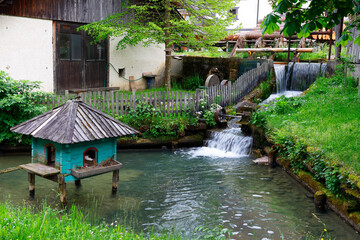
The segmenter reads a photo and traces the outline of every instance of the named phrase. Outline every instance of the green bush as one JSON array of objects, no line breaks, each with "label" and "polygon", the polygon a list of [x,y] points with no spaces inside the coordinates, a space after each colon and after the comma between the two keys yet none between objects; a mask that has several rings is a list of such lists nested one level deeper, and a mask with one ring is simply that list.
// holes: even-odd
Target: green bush
[{"label": "green bush", "polygon": [[36,103],[38,101],[48,94],[40,91],[34,91],[40,88],[40,81],[33,82],[25,80],[13,80],[8,74],[3,71],[0,71],[0,123],[1,127],[0,136],[0,142],[16,145],[21,143],[28,144],[32,143],[30,137],[14,133],[10,131],[10,128],[42,113],[46,110],[46,108]]},{"label": "green bush", "polygon": [[194,76],[185,78],[183,84],[184,89],[189,90],[195,90],[201,86],[204,85],[204,80],[202,79],[197,75]]},{"label": "green bush", "polygon": [[198,119],[193,117],[192,115],[186,114],[182,117],[163,117],[160,111],[155,109],[152,105],[146,103],[141,101],[138,101],[134,109],[130,109],[128,115],[116,116],[117,119],[139,130],[142,136],[146,138],[155,138],[163,136],[184,136],[186,127],[188,125],[193,125],[195,120],[197,124]]}]

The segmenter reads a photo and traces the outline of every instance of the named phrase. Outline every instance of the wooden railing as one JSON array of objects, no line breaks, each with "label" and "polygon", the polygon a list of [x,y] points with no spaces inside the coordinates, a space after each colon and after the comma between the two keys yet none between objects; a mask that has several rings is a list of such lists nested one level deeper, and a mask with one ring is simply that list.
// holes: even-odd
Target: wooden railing
[{"label": "wooden railing", "polygon": [[241,76],[233,83],[229,82],[228,85],[219,85],[204,89],[196,89],[195,93],[191,93],[182,91],[166,91],[148,92],[137,94],[130,94],[119,91],[93,91],[83,92],[78,94],[54,95],[41,100],[41,104],[51,109],[64,103],[69,99],[79,96],[84,102],[101,111],[111,115],[121,115],[126,114],[140,102],[144,102],[151,105],[157,110],[161,112],[163,116],[180,116],[189,111],[194,112],[200,111],[204,108],[208,108],[211,104],[215,103],[223,106],[227,106],[235,103],[242,98],[257,86],[261,80],[266,79],[269,66],[267,61],[260,66],[247,72]]}]

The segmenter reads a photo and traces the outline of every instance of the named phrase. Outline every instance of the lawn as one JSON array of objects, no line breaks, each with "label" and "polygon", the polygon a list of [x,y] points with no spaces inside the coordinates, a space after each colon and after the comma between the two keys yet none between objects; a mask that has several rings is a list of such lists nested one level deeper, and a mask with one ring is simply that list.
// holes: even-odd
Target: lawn
[{"label": "lawn", "polygon": [[327,158],[335,164],[339,164],[360,175],[360,101],[358,94],[357,84],[354,78],[344,76],[344,74],[339,70],[337,74],[331,78],[319,78],[302,97],[289,99],[281,98],[275,103],[268,107],[266,111],[260,111],[257,117],[257,121],[263,123],[266,127],[269,135],[274,137],[280,133],[293,136],[301,140],[308,146],[321,149]]}]

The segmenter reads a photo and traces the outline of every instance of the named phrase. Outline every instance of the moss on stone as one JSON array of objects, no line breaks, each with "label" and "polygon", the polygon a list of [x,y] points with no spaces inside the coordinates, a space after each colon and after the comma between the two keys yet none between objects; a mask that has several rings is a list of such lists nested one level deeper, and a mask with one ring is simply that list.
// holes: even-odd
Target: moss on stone
[{"label": "moss on stone", "polygon": [[349,214],[350,219],[354,221],[355,223],[359,225],[360,223],[360,212],[356,211],[358,212],[353,212]]},{"label": "moss on stone", "polygon": [[320,190],[318,191],[316,191],[314,195],[314,198],[317,200],[324,200],[322,199],[326,198],[326,195],[324,191]]},{"label": "moss on stone", "polygon": [[316,191],[320,191],[324,189],[324,188],[321,183],[317,182],[310,173],[303,171],[299,171],[298,176],[298,177],[314,190]]}]

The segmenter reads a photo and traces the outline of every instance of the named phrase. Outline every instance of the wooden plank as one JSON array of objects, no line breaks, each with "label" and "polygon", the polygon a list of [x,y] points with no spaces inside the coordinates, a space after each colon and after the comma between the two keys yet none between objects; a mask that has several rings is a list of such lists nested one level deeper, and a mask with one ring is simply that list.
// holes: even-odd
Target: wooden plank
[{"label": "wooden plank", "polygon": [[128,114],[128,94],[125,94],[124,97],[124,114]]},{"label": "wooden plank", "polygon": [[116,115],[119,115],[119,92],[115,92],[116,96],[115,94],[116,98],[115,105],[116,111]]},{"label": "wooden plank", "polygon": [[103,102],[102,100],[103,105],[102,103],[102,108],[101,108],[104,113],[105,111],[105,91],[102,91],[102,96]]},{"label": "wooden plank", "polygon": [[88,93],[86,92],[84,92],[84,97],[83,101],[86,103],[88,103]]},{"label": "wooden plank", "polygon": [[19,166],[17,167],[13,167],[1,170],[0,171],[0,175],[3,174],[7,173],[21,169]]},{"label": "wooden plank", "polygon": [[52,101],[49,109],[55,108],[55,101],[56,97],[54,94],[51,99]]},{"label": "wooden plank", "polygon": [[163,106],[162,104],[162,111],[164,117],[165,115],[165,102],[166,100],[165,91],[163,91],[162,102]]},{"label": "wooden plank", "polygon": [[110,91],[111,99],[111,114],[114,115],[114,103],[115,105],[114,98],[114,91]]},{"label": "wooden plank", "polygon": [[199,108],[200,104],[199,106],[200,102],[200,93],[198,88],[197,87],[195,96],[196,100],[195,98],[196,104],[195,109],[198,113],[200,106]]},{"label": "wooden plank", "polygon": [[171,97],[170,95],[171,101],[171,105],[169,106],[171,109],[171,115],[174,116],[174,110],[175,106],[174,101],[174,91],[171,91]]},{"label": "wooden plank", "polygon": [[236,52],[303,52],[313,52],[313,48],[240,48],[236,49]]},{"label": "wooden plank", "polygon": [[176,116],[179,116],[179,93],[180,92],[176,91],[176,106],[175,107],[176,111],[175,112]]},{"label": "wooden plank", "polygon": [[158,107],[157,104],[158,93],[156,92],[154,92],[154,107],[157,112]]},{"label": "wooden plank", "polygon": [[97,91],[97,108],[95,108],[101,111],[101,91]]},{"label": "wooden plank", "polygon": [[94,105],[93,103],[94,108],[98,109],[97,94],[97,92],[93,92],[93,99]]},{"label": "wooden plank", "polygon": [[153,107],[153,95],[152,97],[153,93],[151,92],[149,92],[148,97],[149,97],[148,101],[149,105],[152,105]]},{"label": "wooden plank", "polygon": [[182,108],[183,104],[183,92],[180,92],[180,100],[179,98],[180,106],[180,114],[182,117],[183,111],[183,106]]},{"label": "wooden plank", "polygon": [[107,110],[107,114],[111,113],[110,112],[110,99],[109,92],[106,92],[106,100]]},{"label": "wooden plank", "polygon": [[188,110],[187,109],[187,94],[188,93],[184,92],[184,111]]},{"label": "wooden plank", "polygon": [[93,96],[93,92],[89,92],[88,95],[89,93],[89,105],[93,107],[93,101],[92,100]]},{"label": "wooden plank", "polygon": [[120,169],[122,166],[121,162],[116,165],[108,166],[101,166],[89,167],[78,169],[71,169],[71,173],[74,177],[82,179],[80,178],[83,178],[93,176],[105,173],[116,170]]},{"label": "wooden plank", "polygon": [[52,176],[57,174],[60,173],[60,170],[53,167],[47,166],[43,164],[37,163],[30,163],[28,164],[23,164],[19,166],[19,167],[28,171],[44,177],[48,176]]},{"label": "wooden plank", "polygon": [[120,110],[120,114],[123,115],[124,113],[124,96],[122,95],[124,95],[121,91],[120,96],[120,102],[121,100],[120,105],[121,103],[120,108],[121,106]]}]

